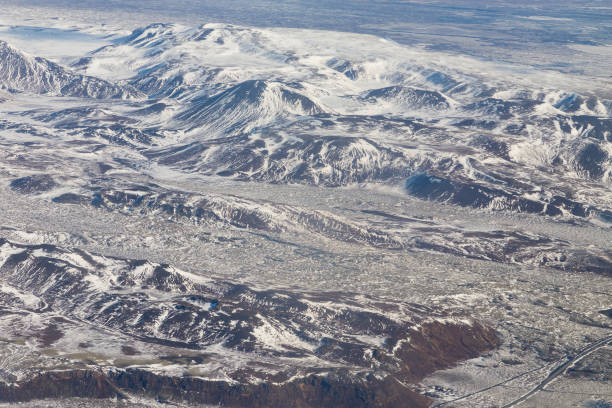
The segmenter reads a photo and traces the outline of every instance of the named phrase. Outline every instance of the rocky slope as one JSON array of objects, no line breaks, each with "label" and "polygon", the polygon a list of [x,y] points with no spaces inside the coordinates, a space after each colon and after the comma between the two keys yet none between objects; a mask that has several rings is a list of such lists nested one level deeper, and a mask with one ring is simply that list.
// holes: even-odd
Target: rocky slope
[{"label": "rocky slope", "polygon": [[[2,240],[0,244],[0,300],[3,306],[4,342],[19,348],[18,335],[28,345],[49,355],[49,366],[37,373],[31,368],[11,366],[12,357],[4,355],[2,400],[15,402],[39,398],[77,397],[103,398],[142,395],[172,401],[187,401],[230,406],[285,406],[289,401],[303,407],[328,406],[404,406],[407,400],[416,406],[426,406],[426,400],[404,384],[413,384],[427,374],[483,352],[499,344],[495,332],[481,323],[463,316],[446,316],[422,305],[340,293],[295,293],[283,291],[259,291],[213,278],[207,273],[197,275],[150,262],[102,257],[79,250],[67,250],[48,245],[21,245]],[[115,332],[115,338],[96,345],[92,330]],[[16,318],[32,322],[26,330],[9,324]],[[152,356],[165,364],[144,364]],[[80,355],[71,348],[77,345],[84,351]],[[122,356],[130,361],[125,369]]]},{"label": "rocky slope", "polygon": [[117,85],[94,77],[77,74],[57,64],[43,58],[31,56],[11,46],[4,41],[0,41],[0,86],[5,89],[54,96],[67,96],[83,98],[106,99],[110,98],[117,99],[132,99],[138,96],[138,92],[131,88]]}]

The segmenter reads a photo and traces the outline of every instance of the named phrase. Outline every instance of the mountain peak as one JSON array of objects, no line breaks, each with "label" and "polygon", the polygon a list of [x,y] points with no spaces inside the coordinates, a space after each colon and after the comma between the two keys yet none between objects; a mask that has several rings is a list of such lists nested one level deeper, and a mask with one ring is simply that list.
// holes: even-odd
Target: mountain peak
[{"label": "mountain peak", "polygon": [[65,96],[101,99],[132,99],[140,95],[135,90],[108,82],[94,77],[77,74],[60,65],[41,57],[34,57],[12,46],[4,41],[0,41],[0,83],[2,87],[24,92],[54,96]]}]

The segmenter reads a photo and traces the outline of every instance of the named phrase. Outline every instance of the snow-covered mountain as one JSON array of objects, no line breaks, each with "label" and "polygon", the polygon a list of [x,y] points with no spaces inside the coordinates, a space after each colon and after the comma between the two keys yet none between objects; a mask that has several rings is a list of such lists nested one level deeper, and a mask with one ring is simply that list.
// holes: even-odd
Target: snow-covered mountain
[{"label": "snow-covered mountain", "polygon": [[[592,95],[585,96],[558,90],[517,85],[494,71],[483,77],[438,62],[428,62],[422,54],[374,37],[274,29],[259,29],[211,23],[197,28],[153,23],[94,51],[74,65],[79,74],[42,59],[30,57],[3,43],[6,56],[0,78],[10,87],[50,94],[127,98],[135,95],[130,88],[116,83],[129,83],[148,97],[144,100],[111,105],[63,106],[57,109],[31,107],[20,115],[28,120],[27,127],[39,126],[70,137],[131,148],[139,158],[120,162],[134,169],[155,165],[192,177],[202,176],[271,183],[296,183],[336,187],[366,183],[385,184],[418,198],[467,207],[558,217],[583,217],[606,222],[611,218],[610,187],[612,174],[611,119],[607,117],[611,102]],[[27,125],[9,121],[6,129]]]},{"label": "snow-covered mountain", "polygon": [[[126,80],[152,97],[151,105],[137,111],[139,123],[160,125],[184,133],[182,140],[147,155],[179,169],[270,182],[300,182],[333,185],[361,182],[390,182],[400,186],[409,176],[424,172],[462,184],[467,180],[481,189],[500,192],[500,203],[485,207],[513,210],[532,207],[502,205],[504,195],[532,196],[541,188],[538,206],[546,206],[555,197],[606,210],[612,171],[610,143],[612,121],[607,117],[611,101],[553,89],[526,87],[525,80],[514,83],[512,74],[492,72],[483,78],[462,70],[462,65],[451,68],[391,42],[360,36],[342,38],[317,32],[307,33],[296,30],[266,30],[217,24],[210,24],[195,28],[174,25],[156,24],[138,30],[91,54],[78,70],[103,76]],[[571,198],[558,182],[563,179],[572,184]],[[578,186],[570,181],[587,179],[598,183]],[[511,172],[516,182],[507,183]],[[127,69],[110,70],[119,65]],[[359,51],[351,44],[360,43]],[[596,200],[603,193],[606,200]]]},{"label": "snow-covered mountain", "polygon": [[255,128],[262,127],[281,120],[289,120],[296,117],[313,115],[326,112],[321,106],[297,90],[279,83],[256,80],[248,80],[212,96],[198,97],[190,101],[185,110],[176,115],[175,119],[190,130],[197,129],[198,134],[204,134],[211,137],[220,136],[227,134],[241,134],[248,133]]},{"label": "snow-covered mountain", "polygon": [[[531,385],[542,368],[560,364],[607,328],[603,291],[595,293],[612,271],[609,237],[612,223],[612,103],[604,92],[575,92],[576,77],[551,78],[538,69],[519,68],[402,45],[374,36],[309,30],[247,27],[216,23],[195,27],[158,23],[107,38],[107,44],[63,66],[0,42],[0,307],[0,340],[6,343],[0,354],[0,401],[18,402],[34,398],[99,395],[137,401],[141,398],[192,404],[285,407],[290,400],[300,407],[383,407],[426,406],[431,402],[416,385],[424,376],[499,346],[503,348],[464,364],[502,384],[510,377]],[[426,392],[428,397],[452,399],[473,390],[450,391],[440,386]]]},{"label": "snow-covered mountain", "polygon": [[[79,61],[74,68],[83,74],[97,74],[107,80],[72,74],[120,90],[128,89],[105,80],[130,83],[148,96],[145,100],[108,105],[66,106],[56,109],[31,107],[20,115],[28,120],[27,131],[37,126],[62,134],[74,143],[87,139],[95,147],[109,144],[126,147],[127,160],[113,156],[109,168],[127,166],[132,171],[140,171],[154,165],[188,177],[219,177],[242,181],[339,187],[360,184],[387,185],[419,199],[443,202],[449,205],[513,213],[529,213],[547,217],[584,218],[606,223],[612,218],[609,189],[612,172],[610,101],[556,90],[518,86],[493,72],[485,78],[451,67],[425,61],[424,56],[393,43],[366,36],[354,36],[361,49],[333,34],[294,30],[262,29],[214,24],[194,28],[155,23],[116,40]],[[35,174],[11,178],[13,191],[47,194],[61,202],[89,203],[93,194],[111,199],[107,191],[122,190],[105,182],[92,188],[83,182],[77,190],[42,181],[53,179]],[[314,224],[296,222],[302,210],[255,204],[256,212],[247,211],[229,197],[227,215],[214,217],[233,226],[243,215],[261,227],[271,219],[293,221],[263,228],[280,231],[300,227],[315,233]],[[5,47],[13,58],[27,65],[26,78],[37,76],[56,78],[43,67],[49,66],[66,76],[69,70]],[[370,244],[379,239],[334,222],[317,233],[343,240],[351,239]],[[181,206],[216,213],[211,201],[196,203],[179,199]],[[27,126],[10,120],[3,127],[24,132]],[[405,247],[407,242],[386,237],[390,246]],[[473,248],[473,255],[499,259],[506,257],[488,256]],[[2,73],[9,81],[20,69]],[[155,188],[152,194],[167,194],[166,190]],[[351,232],[334,234],[334,228]]]},{"label": "snow-covered mountain", "polygon": [[77,74],[55,63],[43,58],[31,56],[11,46],[4,41],[0,41],[0,87],[11,90],[54,96],[68,96],[84,98],[105,99],[113,98],[118,99],[131,99],[138,97],[139,93],[130,87],[120,86],[94,77]]},{"label": "snow-covered mountain", "polygon": [[379,89],[370,90],[363,95],[364,99],[375,104],[386,103],[397,108],[404,109],[409,112],[411,111],[430,110],[448,110],[453,106],[454,102],[446,96],[437,91],[426,90],[418,89],[396,85]]}]

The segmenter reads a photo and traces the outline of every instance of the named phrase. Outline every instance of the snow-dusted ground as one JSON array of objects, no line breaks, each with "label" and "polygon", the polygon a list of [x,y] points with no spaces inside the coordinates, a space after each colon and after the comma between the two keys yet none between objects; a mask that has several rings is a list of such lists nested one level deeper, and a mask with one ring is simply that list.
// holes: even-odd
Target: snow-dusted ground
[{"label": "snow-dusted ground", "polygon": [[[86,330],[78,319],[93,311],[99,295],[117,290],[116,275],[127,267],[108,265],[102,256],[145,260],[178,268],[192,283],[206,285],[212,277],[258,290],[355,293],[357,303],[371,296],[433,307],[469,325],[474,318],[498,330],[502,343],[496,350],[425,378],[419,389],[444,406],[504,405],[525,395],[574,355],[610,333],[610,318],[601,312],[610,309],[612,174],[612,105],[609,79],[483,60],[420,47],[410,47],[377,36],[301,29],[257,28],[218,23],[202,25],[157,24],[136,28],[109,16],[106,26],[92,24],[92,13],[84,9],[51,21],[40,7],[32,9],[30,22],[18,19],[23,8],[15,7],[0,18],[0,38],[16,46],[0,45],[0,238],[19,244],[48,244],[96,253],[98,266],[68,250],[52,257],[88,271],[83,309],[61,307],[63,320],[49,313],[42,298],[9,280],[0,282],[0,299],[28,310],[27,317],[3,316],[7,346],[0,355],[0,378],[10,381],[40,367],[147,367],[154,372],[228,380],[233,368],[252,363],[252,358],[211,343],[207,352],[217,356],[209,361],[159,360],[169,346],[137,343],[140,355],[122,349],[135,329],[157,339],[204,338],[206,332],[170,333],[164,325],[172,319],[169,295],[137,287],[161,312],[157,320],[137,329],[95,316]],[[590,377],[570,370],[522,403],[526,406],[574,406],[609,399],[605,366]],[[262,351],[313,353],[316,347],[296,334],[299,328],[258,313],[252,334]],[[365,331],[345,333],[337,329],[339,339],[381,349],[385,338]],[[47,331],[51,325],[64,333],[42,350],[26,336]],[[209,300],[180,303],[210,313],[215,304]],[[152,277],[153,265],[133,269],[135,281]],[[324,367],[331,362],[307,359],[295,365]],[[9,244],[0,253],[1,264],[15,251]],[[259,356],[258,364],[284,366],[281,362]],[[317,317],[320,303],[304,317]]]}]

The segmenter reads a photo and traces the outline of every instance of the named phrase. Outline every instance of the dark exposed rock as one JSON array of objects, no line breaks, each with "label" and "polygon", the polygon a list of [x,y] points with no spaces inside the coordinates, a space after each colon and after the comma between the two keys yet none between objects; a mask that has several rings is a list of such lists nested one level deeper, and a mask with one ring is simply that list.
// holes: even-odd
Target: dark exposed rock
[{"label": "dark exposed rock", "polygon": [[507,160],[510,160],[509,153],[509,147],[507,143],[503,141],[497,140],[489,136],[481,135],[472,143],[475,145],[481,147],[488,152]]},{"label": "dark exposed rock", "polygon": [[145,115],[158,114],[162,112],[166,109],[167,105],[163,103],[158,102],[144,108],[139,109],[132,112],[133,114],[140,115]]},{"label": "dark exposed rock", "polygon": [[77,370],[79,371],[43,372],[29,379],[21,381],[16,384],[7,384],[0,381],[0,401],[5,402],[18,402],[29,401],[38,399],[79,397],[88,398],[110,398],[120,396],[116,389],[109,381],[108,377],[100,372],[95,371]]},{"label": "dark exposed rock", "polygon": [[379,100],[393,102],[399,106],[415,109],[423,109],[442,110],[449,109],[451,104],[445,96],[438,92],[399,86],[388,87],[369,91],[362,97],[366,100],[375,102]]},{"label": "dark exposed rock", "polygon": [[475,127],[481,129],[490,130],[494,129],[498,126],[498,122],[490,120],[468,119],[464,119],[455,123],[455,126],[462,127]]},{"label": "dark exposed rock", "polygon": [[593,143],[590,143],[583,147],[577,155],[576,160],[576,167],[579,172],[584,172],[592,179],[600,179],[606,171],[605,163],[608,159],[608,153],[598,145]]},{"label": "dark exposed rock", "polygon": [[545,208],[543,203],[515,196],[502,190],[491,188],[476,184],[467,184],[447,179],[440,178],[422,173],[423,174],[417,174],[409,178],[406,183],[406,189],[409,194],[426,199],[453,203],[462,206],[468,206],[478,208],[489,208],[493,207],[501,209],[508,209],[536,213],[542,212]]},{"label": "dark exposed rock", "polygon": [[61,195],[53,198],[52,201],[57,203],[64,204],[85,204],[89,202],[90,200],[86,197],[73,193],[65,193]]},{"label": "dark exposed rock", "polygon": [[571,121],[573,126],[579,130],[582,137],[592,138],[604,141],[612,142],[612,119],[585,115],[581,115],[577,116],[572,116],[569,118],[563,118],[564,121]]},{"label": "dark exposed rock", "polygon": [[583,97],[579,95],[572,93],[573,94],[568,94],[563,97],[553,105],[556,108],[565,112],[574,112],[580,109],[581,105],[585,102]]},{"label": "dark exposed rock", "polygon": [[259,385],[237,384],[186,377],[167,377],[154,374],[144,370],[128,369],[130,370],[114,370],[104,374],[97,371],[70,371],[41,373],[37,377],[11,385],[0,382],[0,402],[21,402],[39,399],[54,399],[75,397],[90,398],[113,398],[126,399],[126,393],[147,397],[160,402],[186,402],[190,404],[212,404],[230,407],[281,408],[289,406],[299,408],[336,407],[340,408],[425,407],[429,405],[428,399],[408,389],[393,378],[379,380],[372,376],[362,379],[351,379],[342,373],[325,376],[313,375],[284,384],[263,384]]},{"label": "dark exposed rock", "polygon": [[612,379],[612,349],[607,348],[603,348],[580,360],[568,370],[568,376],[575,378],[585,377],[590,380],[599,381],[603,383],[609,383]]},{"label": "dark exposed rock", "polygon": [[50,175],[42,174],[38,174],[15,179],[10,182],[10,188],[14,191],[24,194],[31,194],[42,193],[53,189],[57,185],[54,180]]},{"label": "dark exposed rock", "polygon": [[515,115],[528,113],[539,103],[538,101],[528,100],[510,101],[492,98],[488,98],[467,105],[463,108],[467,111],[478,112],[487,115],[493,116],[503,120],[512,118]]},{"label": "dark exposed rock", "polygon": [[349,61],[339,58],[333,58],[328,61],[326,65],[334,70],[343,74],[348,78],[352,80],[358,79],[360,75],[363,71],[360,67],[356,66]]},{"label": "dark exposed rock", "polygon": [[602,310],[598,312],[612,319],[612,309],[605,309],[607,310]]},{"label": "dark exposed rock", "polygon": [[469,183],[434,176],[423,173],[417,173],[406,180],[406,191],[412,195],[424,199],[452,203],[461,206],[479,208],[488,208],[498,210],[508,210],[554,216],[561,215],[566,212],[579,217],[587,217],[595,215],[605,216],[608,212],[559,196],[554,196],[547,200],[539,201],[525,198],[511,190],[504,190],[474,183]]}]

